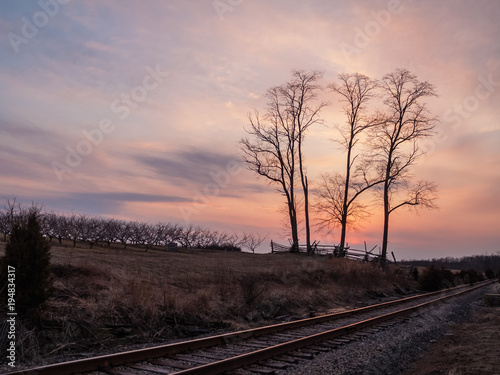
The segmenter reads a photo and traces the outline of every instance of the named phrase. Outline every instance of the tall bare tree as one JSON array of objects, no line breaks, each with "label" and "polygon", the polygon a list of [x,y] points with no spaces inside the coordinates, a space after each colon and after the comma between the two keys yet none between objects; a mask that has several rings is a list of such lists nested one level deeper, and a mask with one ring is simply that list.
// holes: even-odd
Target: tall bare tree
[{"label": "tall bare tree", "polygon": [[361,153],[356,147],[360,140],[363,132],[377,125],[381,119],[367,114],[367,104],[376,95],[375,91],[378,86],[378,82],[358,73],[350,74],[339,74],[339,84],[332,84],[328,87],[335,93],[339,95],[343,111],[346,116],[346,123],[337,127],[341,136],[339,143],[346,151],[346,163],[345,176],[339,173],[322,175],[323,180],[318,191],[318,202],[315,209],[320,213],[319,223],[321,227],[336,228],[339,224],[341,228],[340,247],[345,248],[347,224],[351,224],[354,228],[358,222],[365,218],[368,214],[366,206],[358,202],[359,195],[383,181],[379,176],[373,176],[369,168],[373,165],[366,160],[362,160]]},{"label": "tall bare tree", "polygon": [[317,81],[322,77],[320,72],[306,72],[298,70],[292,72],[293,78],[288,83],[268,89],[267,96],[268,101],[266,111],[262,117],[256,109],[253,115],[249,114],[250,128],[246,132],[250,135],[239,142],[244,155],[244,159],[250,170],[266,178],[272,183],[278,185],[281,193],[285,196],[292,235],[292,250],[297,252],[299,243],[297,209],[296,184],[299,178],[304,195],[304,203],[307,247],[311,250],[310,242],[308,181],[304,162],[303,143],[308,128],[314,124],[322,122],[319,116],[320,109],[327,103],[314,103],[319,88]]},{"label": "tall bare tree", "polygon": [[389,221],[390,214],[400,207],[407,206],[415,208],[419,207],[435,208],[436,191],[437,189],[434,183],[421,181],[416,183],[412,183],[410,174],[411,168],[422,154],[418,144],[419,140],[433,135],[436,122],[436,118],[430,115],[421,99],[428,97],[437,96],[434,86],[427,81],[423,82],[419,81],[416,76],[405,69],[397,69],[392,73],[385,75],[382,80],[383,97],[386,109],[384,114],[385,120],[379,126],[375,127],[371,138],[372,142],[372,148],[380,164],[380,172],[384,176],[383,193],[384,225],[382,247],[382,259],[385,260],[387,256]]},{"label": "tall bare tree", "polygon": [[326,101],[313,106],[313,103],[317,97],[317,93],[321,87],[315,82],[321,78],[321,73],[317,72],[308,73],[303,71],[294,71],[294,80],[288,83],[284,94],[288,96],[288,99],[292,113],[292,118],[296,123],[298,134],[298,151],[300,178],[304,197],[304,213],[306,236],[306,244],[308,253],[312,253],[310,229],[309,206],[309,187],[306,170],[304,163],[303,142],[307,131],[311,125],[324,122],[319,116],[320,110],[326,105]]}]

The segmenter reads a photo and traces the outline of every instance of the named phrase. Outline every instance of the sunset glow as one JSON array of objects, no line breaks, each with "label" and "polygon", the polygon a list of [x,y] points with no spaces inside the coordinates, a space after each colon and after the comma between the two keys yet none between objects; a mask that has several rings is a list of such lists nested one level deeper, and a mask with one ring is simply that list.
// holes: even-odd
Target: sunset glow
[{"label": "sunset glow", "polygon": [[[391,216],[389,248],[399,258],[428,258],[500,252],[500,52],[497,45],[500,32],[500,3],[495,0],[474,1],[308,1],[119,1],[5,0],[0,7],[0,197],[42,204],[45,209],[62,213],[75,212],[149,222],[168,221],[186,225],[199,225],[231,233],[254,232],[269,236],[260,251],[268,251],[268,240],[287,243],[289,236],[283,228],[283,198],[275,188],[245,168],[238,145],[248,126],[248,112],[264,110],[266,89],[290,81],[292,69],[321,70],[323,87],[334,82],[339,74],[359,72],[376,79],[398,68],[405,68],[436,87],[438,98],[425,98],[429,110],[439,118],[436,135],[420,144],[427,152],[414,169],[415,176],[438,184],[438,210],[414,212],[402,210]],[[312,189],[323,172],[343,171],[345,155],[331,139],[339,136],[333,126],[345,120],[336,97],[325,88],[321,98],[331,103],[321,113],[326,125],[313,127],[305,139],[306,162]],[[359,232],[348,232],[347,243],[356,248],[379,246],[382,239],[382,207],[373,202],[372,215]],[[337,243],[339,231],[330,234],[315,232],[312,239],[326,243]]]}]

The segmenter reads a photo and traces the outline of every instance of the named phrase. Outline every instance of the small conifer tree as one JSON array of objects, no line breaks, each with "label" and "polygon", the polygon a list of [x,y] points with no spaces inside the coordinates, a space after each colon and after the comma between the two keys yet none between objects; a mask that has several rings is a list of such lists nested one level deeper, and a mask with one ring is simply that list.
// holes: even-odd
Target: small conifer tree
[{"label": "small conifer tree", "polygon": [[[2,287],[6,282],[6,274],[9,266],[15,268],[15,304],[16,312],[21,316],[29,315],[31,317],[37,316],[40,308],[49,297],[52,291],[52,280],[50,272],[50,243],[42,236],[39,218],[39,208],[33,207],[22,213],[13,224],[9,241],[6,245],[5,250],[5,255],[1,262],[2,268]],[[1,288],[5,291],[6,288]]]}]

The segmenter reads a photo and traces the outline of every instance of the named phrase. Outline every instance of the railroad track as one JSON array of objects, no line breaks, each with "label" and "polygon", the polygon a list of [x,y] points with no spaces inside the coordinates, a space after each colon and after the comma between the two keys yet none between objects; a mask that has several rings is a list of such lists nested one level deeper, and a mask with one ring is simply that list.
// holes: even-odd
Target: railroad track
[{"label": "railroad track", "polygon": [[141,374],[204,375],[225,373],[236,374],[244,373],[243,368],[250,372],[261,374],[272,374],[275,369],[281,370],[302,359],[309,359],[319,352],[329,351],[346,342],[345,336],[366,335],[407,318],[412,313],[448,299],[459,296],[490,284],[490,282],[485,282],[472,286],[462,286],[438,292],[428,293],[337,313],[252,329],[126,352],[38,367],[20,371],[11,372],[5,375],[35,374],[40,375],[56,375],[87,373],[121,375]]}]

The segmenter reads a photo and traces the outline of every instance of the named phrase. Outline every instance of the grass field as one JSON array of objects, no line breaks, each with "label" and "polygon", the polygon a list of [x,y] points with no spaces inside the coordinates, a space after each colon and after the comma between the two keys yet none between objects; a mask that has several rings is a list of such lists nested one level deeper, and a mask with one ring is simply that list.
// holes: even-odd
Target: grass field
[{"label": "grass field", "polygon": [[[53,243],[51,265],[54,278],[55,293],[41,315],[43,328],[35,339],[26,334],[26,356],[30,347],[39,353],[62,352],[69,350],[81,350],[86,346],[110,346],[117,340],[141,342],[183,336],[194,330],[223,328],[235,330],[263,324],[270,321],[302,317],[312,312],[321,313],[359,304],[380,293],[394,294],[394,283],[401,288],[411,287],[405,271],[392,267],[385,271],[376,266],[355,261],[321,256],[312,257],[292,254],[256,254],[216,251],[184,250],[173,252],[114,247],[96,247],[92,249],[82,247],[60,246]],[[0,255],[4,252],[5,243],[0,243]]]}]

